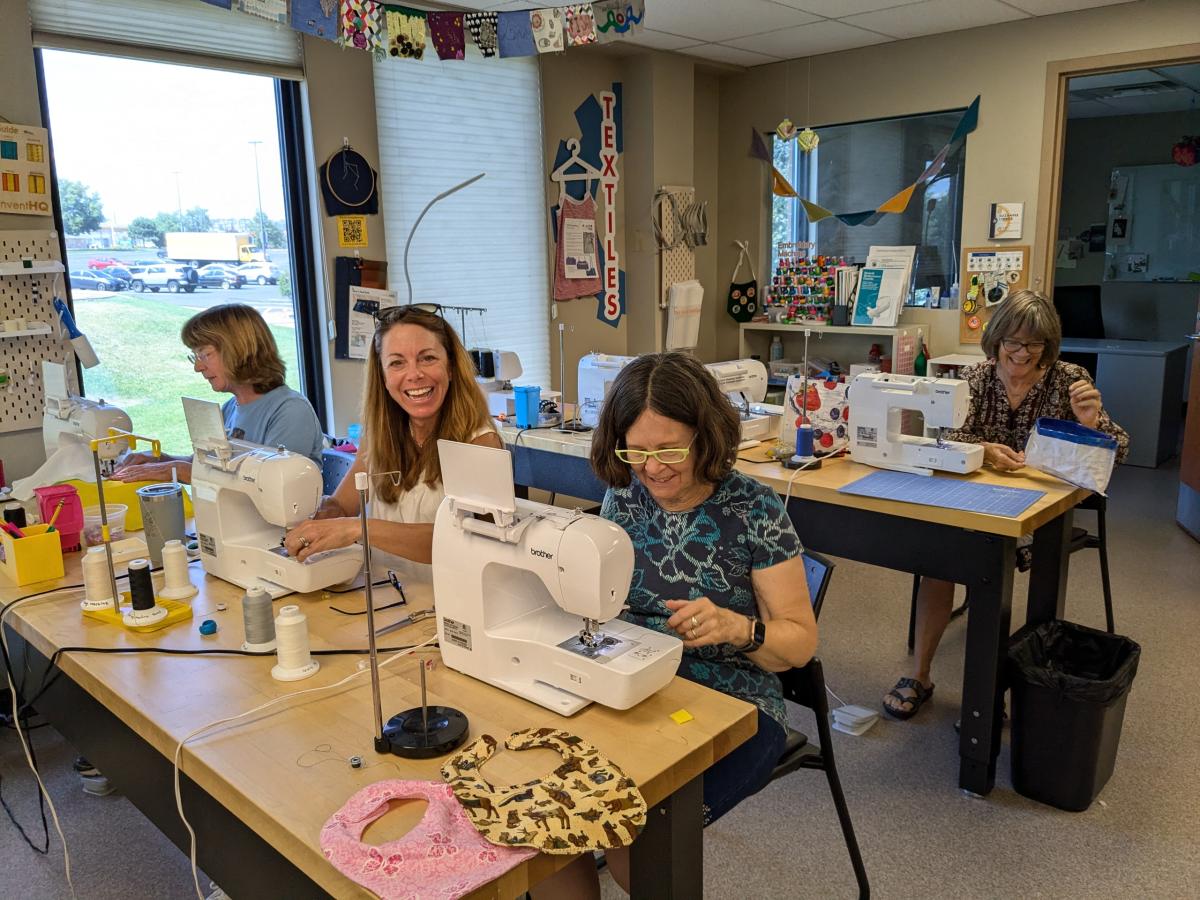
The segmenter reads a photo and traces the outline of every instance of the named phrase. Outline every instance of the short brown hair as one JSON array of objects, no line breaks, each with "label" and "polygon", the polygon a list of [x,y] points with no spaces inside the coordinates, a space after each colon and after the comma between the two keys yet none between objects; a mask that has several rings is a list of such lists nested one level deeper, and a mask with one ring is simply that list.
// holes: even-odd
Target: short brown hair
[{"label": "short brown hair", "polygon": [[1031,290],[1020,290],[1010,294],[991,318],[981,340],[982,349],[989,359],[997,359],[1000,341],[1013,336],[1023,329],[1027,329],[1037,339],[1046,342],[1039,363],[1040,368],[1049,368],[1058,360],[1062,338],[1061,321],[1051,301],[1042,293]]},{"label": "short brown hair", "polygon": [[[411,306],[389,308],[377,325],[368,353],[362,405],[362,417],[367,464],[371,472],[402,472],[397,481],[386,478],[374,480],[374,493],[384,502],[395,503],[402,491],[411,490],[420,480],[432,486],[441,479],[437,440],[442,439],[466,443],[473,441],[480,431],[493,427],[486,401],[475,380],[475,367],[454,328],[439,315]],[[418,445],[410,432],[408,415],[387,391],[382,359],[382,344],[385,334],[399,324],[417,325],[436,337],[447,355],[449,385],[439,413],[435,434],[422,445]]]},{"label": "short brown hair", "polygon": [[732,471],[740,438],[740,425],[737,414],[710,372],[693,358],[679,353],[641,355],[625,366],[614,381],[603,405],[592,441],[591,464],[598,478],[607,484],[618,487],[628,486],[632,479],[630,466],[617,458],[614,451],[625,446],[625,434],[646,409],[696,429],[691,451],[696,478],[715,485]]},{"label": "short brown hair", "polygon": [[257,310],[245,304],[229,303],[211,307],[191,317],[181,328],[181,341],[192,351],[211,345],[220,353],[223,365],[230,379],[235,383],[251,385],[258,394],[264,394],[284,384],[286,368],[279,354],[275,340],[265,321]]}]

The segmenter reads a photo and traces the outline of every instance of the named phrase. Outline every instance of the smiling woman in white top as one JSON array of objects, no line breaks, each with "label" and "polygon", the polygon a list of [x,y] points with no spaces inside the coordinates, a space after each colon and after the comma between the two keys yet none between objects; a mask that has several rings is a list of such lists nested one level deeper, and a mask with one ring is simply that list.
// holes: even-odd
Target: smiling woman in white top
[{"label": "smiling woman in white top", "polygon": [[444,439],[499,448],[503,446],[474,378],[475,369],[455,330],[440,316],[415,306],[399,306],[382,311],[368,356],[363,408],[364,435],[357,460],[315,517],[289,532],[285,540],[288,553],[302,561],[312,554],[352,544],[360,538],[359,496],[353,486],[356,472],[395,473],[392,477],[374,477],[371,483],[371,544],[376,549],[420,563],[431,562],[434,517],[444,495],[436,441]]}]

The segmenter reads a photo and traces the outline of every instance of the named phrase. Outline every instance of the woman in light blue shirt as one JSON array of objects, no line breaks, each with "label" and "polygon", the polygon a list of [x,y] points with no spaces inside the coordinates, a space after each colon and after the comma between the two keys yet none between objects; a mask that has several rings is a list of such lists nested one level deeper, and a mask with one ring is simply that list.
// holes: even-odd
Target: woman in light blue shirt
[{"label": "woman in light blue shirt", "polygon": [[[272,334],[258,311],[245,304],[223,304],[204,310],[185,322],[181,332],[182,341],[190,350],[195,371],[202,375],[214,390],[234,395],[221,406],[228,437],[273,447],[281,447],[308,457],[320,468],[323,439],[320,423],[308,400],[284,384],[285,367]],[[130,454],[112,477],[127,482],[170,480],[174,468],[180,482],[190,482],[191,456],[163,456],[156,459],[145,453]]]}]

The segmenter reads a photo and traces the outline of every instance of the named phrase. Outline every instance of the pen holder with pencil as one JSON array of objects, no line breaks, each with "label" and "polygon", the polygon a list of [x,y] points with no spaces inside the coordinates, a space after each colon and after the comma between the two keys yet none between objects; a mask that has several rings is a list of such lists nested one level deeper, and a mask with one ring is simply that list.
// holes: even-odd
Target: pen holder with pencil
[{"label": "pen holder with pencil", "polygon": [[0,573],[17,586],[60,578],[64,576],[64,568],[62,550],[58,532],[50,531],[48,525],[31,525],[22,530],[25,537],[17,538],[6,531],[0,532],[0,547],[3,557],[0,561]]}]

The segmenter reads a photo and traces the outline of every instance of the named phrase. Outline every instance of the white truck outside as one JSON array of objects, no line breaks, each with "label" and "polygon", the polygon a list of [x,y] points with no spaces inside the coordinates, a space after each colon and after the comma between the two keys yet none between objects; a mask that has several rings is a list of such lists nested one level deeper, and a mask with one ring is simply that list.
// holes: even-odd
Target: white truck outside
[{"label": "white truck outside", "polygon": [[224,263],[236,265],[251,262],[265,261],[265,256],[255,245],[255,240],[252,235],[241,233],[211,232],[175,232],[165,234],[167,258],[195,267],[215,263]]}]

